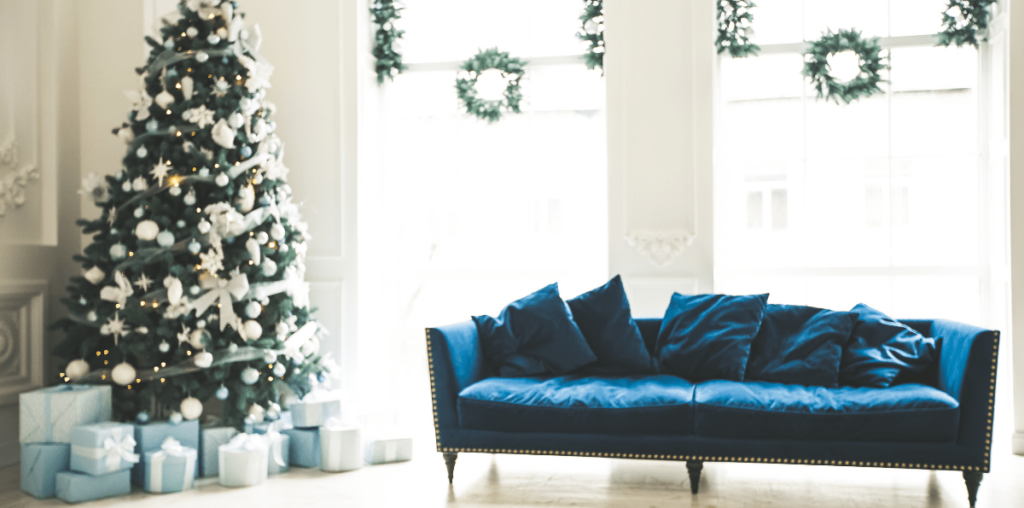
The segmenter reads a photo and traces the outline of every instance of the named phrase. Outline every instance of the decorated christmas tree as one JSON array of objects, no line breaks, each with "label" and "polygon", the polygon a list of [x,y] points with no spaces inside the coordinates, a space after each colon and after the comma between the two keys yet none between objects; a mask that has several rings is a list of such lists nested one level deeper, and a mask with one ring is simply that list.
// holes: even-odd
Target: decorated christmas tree
[{"label": "decorated christmas tree", "polygon": [[54,353],[70,361],[62,375],[65,382],[114,383],[115,412],[123,419],[133,419],[140,413],[198,418],[208,398],[223,399],[223,419],[238,426],[247,414],[275,413],[280,396],[292,392],[301,397],[328,373],[334,363],[319,356],[319,330],[309,307],[304,262],[309,236],[292,200],[283,163],[283,144],[275,134],[274,107],[265,97],[273,67],[259,54],[260,27],[247,25],[234,0],[181,0],[176,12],[163,17],[162,40],[146,39],[152,48],[145,66],[138,68],[140,90],[127,93],[132,104],[127,121],[113,132],[128,145],[122,169],[112,176],[87,178],[84,191],[103,209],[99,220],[79,222],[92,241],[76,259],[83,264],[83,276],[73,278],[64,302],[70,314],[55,325],[66,333]]}]

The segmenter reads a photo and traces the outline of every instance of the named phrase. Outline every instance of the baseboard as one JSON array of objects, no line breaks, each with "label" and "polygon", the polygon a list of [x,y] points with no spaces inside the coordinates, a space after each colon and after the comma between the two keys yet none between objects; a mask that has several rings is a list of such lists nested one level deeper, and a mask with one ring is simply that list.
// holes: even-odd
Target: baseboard
[{"label": "baseboard", "polygon": [[20,444],[16,442],[0,445],[0,468],[12,465],[18,463],[20,460]]},{"label": "baseboard", "polygon": [[1015,432],[1012,437],[1011,448],[1013,454],[1020,455],[1024,455],[1024,432]]}]

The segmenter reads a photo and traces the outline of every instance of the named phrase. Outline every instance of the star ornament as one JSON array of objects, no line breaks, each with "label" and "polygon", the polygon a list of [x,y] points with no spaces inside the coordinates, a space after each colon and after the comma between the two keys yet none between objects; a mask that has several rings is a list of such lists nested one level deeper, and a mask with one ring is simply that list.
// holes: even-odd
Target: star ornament
[{"label": "star ornament", "polygon": [[125,328],[125,322],[119,318],[119,314],[115,311],[115,316],[107,321],[101,328],[101,334],[106,335],[113,335],[115,344],[117,346],[120,336],[126,333]]},{"label": "star ornament", "polygon": [[154,167],[150,172],[151,176],[158,181],[158,186],[162,188],[164,179],[167,178],[170,168],[166,165],[162,159],[154,166]]},{"label": "star ornament", "polygon": [[144,292],[148,292],[150,286],[154,281],[150,279],[143,273],[134,283],[135,286],[141,288]]},{"label": "star ornament", "polygon": [[182,324],[182,331],[178,333],[176,337],[179,341],[179,344],[189,342],[191,331],[186,325]]},{"label": "star ornament", "polygon": [[204,105],[189,110],[189,115],[188,119],[191,123],[195,123],[201,129],[214,124],[214,111],[209,109]]}]

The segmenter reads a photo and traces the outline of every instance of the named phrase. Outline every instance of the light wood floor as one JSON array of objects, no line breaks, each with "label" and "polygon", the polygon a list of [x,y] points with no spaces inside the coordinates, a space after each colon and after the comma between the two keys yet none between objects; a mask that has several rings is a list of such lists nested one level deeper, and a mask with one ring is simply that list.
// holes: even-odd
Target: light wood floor
[{"label": "light wood floor", "polygon": [[[420,439],[413,462],[369,467],[354,472],[335,474],[299,468],[253,488],[231,489],[219,486],[214,479],[201,480],[196,489],[178,494],[150,495],[137,488],[130,496],[91,503],[84,506],[149,508],[206,506],[250,508],[257,507],[292,508],[311,506],[350,507],[479,507],[494,508],[519,506],[656,507],[786,507],[859,507],[942,508],[967,506],[965,486],[959,473],[858,468],[706,463],[698,495],[691,496],[684,463],[589,458],[463,454],[458,458],[454,486],[448,487],[442,456],[431,449],[432,439]],[[1024,457],[1003,453],[994,454],[993,472],[984,476],[977,507],[1024,508]],[[37,501],[18,491],[18,468],[0,469],[0,506],[17,508],[67,506],[56,499]],[[998,439],[994,450],[1009,450],[1009,443]]]}]

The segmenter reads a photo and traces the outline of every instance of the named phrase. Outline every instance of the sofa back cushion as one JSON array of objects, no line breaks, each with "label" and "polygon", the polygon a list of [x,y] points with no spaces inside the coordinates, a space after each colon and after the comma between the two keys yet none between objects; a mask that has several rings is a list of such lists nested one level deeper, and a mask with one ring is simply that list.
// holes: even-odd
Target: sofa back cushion
[{"label": "sofa back cushion", "polygon": [[673,374],[692,381],[711,379],[743,380],[752,341],[759,329],[765,311],[768,294],[740,296],[707,294],[699,295],[683,295],[676,293],[672,298],[662,322],[654,352],[659,372]]},{"label": "sofa back cushion", "polygon": [[569,308],[561,298],[555,283],[510,304],[502,310],[498,318],[487,316],[474,316],[473,320],[477,326],[480,343],[486,360],[500,377],[518,377],[550,374],[562,375],[598,360],[570,315]]},{"label": "sofa back cushion", "polygon": [[850,338],[858,314],[847,312],[840,312],[812,307],[769,304],[767,308],[760,328],[752,343],[745,379],[834,388],[838,386],[838,374],[843,347]]},{"label": "sofa back cushion", "polygon": [[839,375],[839,382],[844,385],[884,388],[889,387],[900,372],[919,372],[925,370],[936,357],[937,346],[936,339],[925,337],[913,329],[879,311],[861,303],[850,311],[858,315],[852,336],[843,351]]},{"label": "sofa back cushion", "polygon": [[572,313],[573,319],[597,357],[597,361],[583,368],[583,373],[609,375],[645,374],[654,372],[653,361],[645,345],[639,329],[631,314],[630,306],[620,277],[617,275],[604,285],[567,301]]}]

